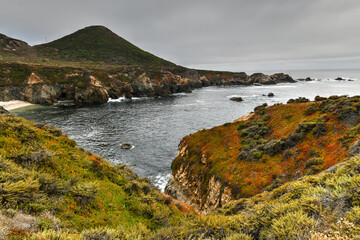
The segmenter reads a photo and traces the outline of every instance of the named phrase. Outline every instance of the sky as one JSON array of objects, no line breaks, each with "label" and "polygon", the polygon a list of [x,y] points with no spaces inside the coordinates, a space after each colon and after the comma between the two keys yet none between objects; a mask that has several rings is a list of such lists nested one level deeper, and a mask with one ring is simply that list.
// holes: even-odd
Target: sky
[{"label": "sky", "polygon": [[102,25],[144,50],[180,65],[192,68],[237,71],[257,71],[319,69],[360,69],[360,0],[354,0],[160,0],[19,0],[0,0],[0,33],[25,41],[32,45],[49,42],[91,25]]}]

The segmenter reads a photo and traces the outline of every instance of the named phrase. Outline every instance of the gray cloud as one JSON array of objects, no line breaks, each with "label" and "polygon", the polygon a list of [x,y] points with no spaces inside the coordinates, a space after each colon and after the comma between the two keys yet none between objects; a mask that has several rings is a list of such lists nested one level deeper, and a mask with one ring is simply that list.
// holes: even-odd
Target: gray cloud
[{"label": "gray cloud", "polygon": [[238,71],[332,68],[354,68],[360,66],[360,51],[359,47],[360,33],[360,2],[356,0],[240,0],[184,0],[180,1],[174,0],[61,0],[1,0],[0,17],[0,32],[13,37],[35,44],[51,41],[89,25],[104,25],[119,35],[145,50],[181,65],[191,67]]}]

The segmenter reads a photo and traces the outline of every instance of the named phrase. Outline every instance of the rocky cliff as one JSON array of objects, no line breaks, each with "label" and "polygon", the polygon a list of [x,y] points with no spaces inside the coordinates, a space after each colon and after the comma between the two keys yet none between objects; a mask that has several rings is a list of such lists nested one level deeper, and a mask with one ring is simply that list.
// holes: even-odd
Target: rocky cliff
[{"label": "rocky cliff", "polygon": [[124,97],[167,96],[174,93],[185,92],[190,92],[194,89],[214,85],[250,85],[255,83],[264,84],[274,84],[284,82],[295,82],[289,75],[279,73],[269,76],[262,74],[254,74],[249,76],[245,73],[229,73],[194,70],[178,67],[174,68],[158,67],[149,67],[131,66],[109,69],[88,69],[65,67],[52,67],[35,65],[0,62],[0,100],[6,100],[15,99],[28,101],[32,103],[49,105],[57,102],[60,100],[72,100],[77,104],[90,104],[103,103],[107,102],[109,97],[114,98]]},{"label": "rocky cliff", "polygon": [[333,96],[328,99],[317,97],[315,103],[303,98],[291,100],[292,104],[269,106],[260,106],[250,115],[233,122],[207,130],[203,130],[184,138],[180,143],[178,155],[172,164],[173,174],[165,189],[166,193],[193,206],[198,213],[209,213],[222,206],[231,200],[249,197],[262,192],[271,190],[287,182],[292,181],[306,175],[316,174],[344,160],[349,156],[359,152],[358,134],[360,127],[359,121],[360,113],[360,97],[352,98]]}]

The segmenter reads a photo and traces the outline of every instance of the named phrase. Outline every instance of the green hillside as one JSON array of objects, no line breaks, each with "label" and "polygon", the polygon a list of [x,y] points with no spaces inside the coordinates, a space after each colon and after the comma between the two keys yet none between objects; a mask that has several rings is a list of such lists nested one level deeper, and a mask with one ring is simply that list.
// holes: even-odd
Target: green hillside
[{"label": "green hillside", "polygon": [[[135,174],[125,165],[114,166],[103,159],[77,147],[75,141],[69,139],[59,130],[43,124],[38,124],[7,114],[2,114],[0,110],[0,239],[23,239],[30,234],[40,231],[60,230],[64,233],[70,231],[71,233],[69,239],[77,239],[72,234],[81,234],[85,236],[90,236],[93,228],[113,228],[112,236],[128,236],[132,239],[131,234],[140,235],[170,224],[174,224],[182,214],[179,208],[175,206],[173,201],[160,193],[147,179],[139,177]],[[58,239],[47,236],[40,239]],[[177,204],[182,210],[186,209]]]},{"label": "green hillside", "polygon": [[175,64],[155,56],[152,54],[144,51],[117,35],[105,27],[101,26],[92,26],[76,31],[76,32],[49,43],[33,46],[37,51],[39,56],[42,57],[54,58],[69,61],[86,61],[103,62],[111,64],[125,64],[138,65],[175,66]]}]

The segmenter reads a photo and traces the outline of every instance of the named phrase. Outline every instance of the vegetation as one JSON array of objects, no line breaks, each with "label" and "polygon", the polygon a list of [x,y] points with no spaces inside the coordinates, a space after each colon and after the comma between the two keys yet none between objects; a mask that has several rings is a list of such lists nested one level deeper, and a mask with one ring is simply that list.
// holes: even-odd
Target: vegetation
[{"label": "vegetation", "polygon": [[344,96],[339,96],[316,102],[308,102],[303,99],[298,100],[302,103],[295,103],[286,105],[262,106],[255,108],[255,112],[249,120],[232,123],[195,133],[186,137],[182,141],[183,145],[188,147],[185,155],[177,157],[171,166],[175,174],[180,168],[187,168],[187,178],[200,183],[201,189],[201,199],[205,202],[209,188],[209,181],[213,175],[225,186],[230,186],[234,199],[253,196],[266,190],[270,190],[302,176],[316,174],[344,160],[358,150],[356,143],[358,139],[360,110],[360,97],[348,98]]},{"label": "vegetation", "polygon": [[114,64],[151,65],[174,66],[174,64],[153,55],[140,49],[117,35],[108,29],[102,26],[90,26],[62,38],[49,43],[35,46],[39,56],[44,57],[66,60],[67,61],[83,61],[104,62]]},{"label": "vegetation", "polygon": [[[125,165],[114,166],[97,156],[76,147],[76,143],[58,130],[43,124],[35,124],[20,118],[4,114],[0,119],[0,189],[0,231],[11,239],[19,235],[23,238],[32,232],[42,232],[31,236],[31,239],[42,239],[42,236],[57,239],[59,228],[70,240],[75,233],[79,234],[85,229],[123,227],[122,234],[133,233],[132,226],[142,223],[143,231],[148,231],[172,224],[183,214],[175,205],[175,203],[162,194],[152,185],[148,179],[138,177]],[[84,239],[97,239],[90,236],[102,233],[97,230],[87,230],[82,233]],[[113,232],[111,234],[118,237],[118,233]]]},{"label": "vegetation", "polygon": [[[83,150],[59,130],[43,124],[36,124],[9,114],[0,115],[0,239],[176,239],[346,239],[360,238],[360,228],[358,224],[360,217],[360,158],[357,154],[359,121],[352,121],[353,117],[359,118],[359,97],[348,98],[344,97],[330,98],[313,103],[295,103],[290,105],[260,106],[249,120],[236,122],[197,133],[184,139],[189,145],[186,160],[195,166],[188,169],[195,172],[196,166],[192,159],[199,161],[193,153],[204,154],[205,149],[208,159],[200,165],[205,174],[216,173],[218,178],[240,187],[234,191],[240,198],[227,204],[214,213],[204,216],[197,216],[183,203],[172,200],[159,192],[148,180],[137,176],[125,165],[112,165],[101,158]],[[240,178],[247,168],[255,170],[257,174]],[[271,174],[280,174],[274,170],[293,175],[281,175],[268,181],[266,177]],[[262,155],[252,154],[245,158],[240,157],[242,152],[251,153],[253,148]],[[250,193],[263,185],[258,194]],[[202,148],[198,151],[196,143],[202,144]],[[269,144],[276,147],[267,148]],[[223,174],[224,169],[230,173]],[[222,161],[227,162],[225,168]],[[251,178],[251,184],[246,183]],[[231,173],[238,170],[238,174]]]}]

